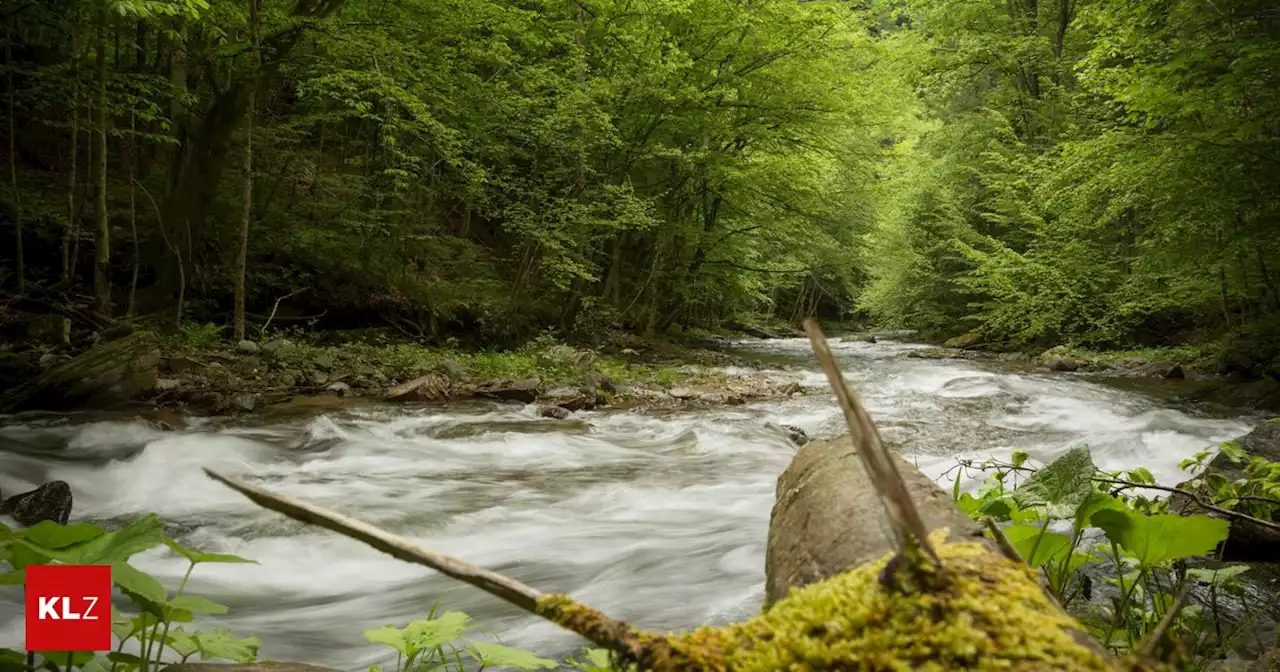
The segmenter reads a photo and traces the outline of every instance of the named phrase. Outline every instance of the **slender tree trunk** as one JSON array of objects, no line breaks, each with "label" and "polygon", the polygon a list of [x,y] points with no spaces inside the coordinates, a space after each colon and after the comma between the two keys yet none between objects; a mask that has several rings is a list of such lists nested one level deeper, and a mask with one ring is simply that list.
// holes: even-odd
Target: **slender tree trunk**
[{"label": "slender tree trunk", "polygon": [[135,316],[137,287],[141,257],[137,232],[136,203],[136,162],[138,153],[136,139],[136,113],[131,109],[130,114],[130,129],[131,133],[128,156],[130,189],[129,199],[130,215],[130,225],[133,253],[132,275],[128,297],[126,315],[131,324]]},{"label": "slender tree trunk", "polygon": [[71,128],[69,162],[69,174],[67,186],[67,218],[61,241],[61,281],[67,284],[71,279],[72,272],[71,251],[73,237],[77,232],[77,221],[76,198],[79,144],[78,143],[80,115],[80,75],[79,70],[81,47],[80,21],[78,15],[73,21],[73,26],[72,83]]},{"label": "slender tree trunk", "polygon": [[95,310],[104,315],[110,315],[111,290],[108,272],[110,259],[110,235],[107,205],[107,151],[106,146],[107,102],[106,89],[107,67],[107,14],[104,6],[99,11],[99,22],[96,49],[97,83],[97,97],[95,147],[96,179],[95,191],[96,211],[94,282]]},{"label": "slender tree trunk", "polygon": [[243,196],[239,238],[239,243],[234,292],[234,340],[238,342],[245,338],[245,306],[247,257],[253,198],[253,179],[252,175],[253,153],[252,139],[254,123],[257,81],[260,58],[257,32],[258,14],[257,0],[248,0],[249,8],[249,37],[252,45],[253,55],[251,82],[249,86],[246,122],[243,186]]},{"label": "slender tree trunk", "polygon": [[16,138],[16,95],[13,74],[14,69],[11,45],[12,41],[12,22],[6,22],[5,56],[8,120],[8,148],[12,195],[12,221],[14,228],[16,267],[18,285],[20,292],[26,289],[26,275],[21,200],[17,179]]}]

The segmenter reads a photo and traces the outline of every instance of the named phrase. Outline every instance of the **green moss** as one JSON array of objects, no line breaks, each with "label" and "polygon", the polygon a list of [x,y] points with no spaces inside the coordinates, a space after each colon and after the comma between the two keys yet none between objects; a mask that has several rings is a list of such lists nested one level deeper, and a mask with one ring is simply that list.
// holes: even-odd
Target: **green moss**
[{"label": "green moss", "polygon": [[941,543],[947,531],[941,529],[934,542],[949,578],[946,589],[909,593],[886,589],[880,575],[891,556],[796,591],[760,616],[724,627],[702,627],[692,632],[663,636],[629,630],[619,633],[615,622],[562,596],[546,596],[539,606],[539,613],[580,634],[621,634],[641,649],[633,656],[642,668],[665,672],[679,670],[732,670],[743,672],[774,670],[1062,670],[1066,671],[1138,669],[1132,664],[1109,659],[1087,644],[1079,625],[1049,601],[1027,566],[1009,560],[976,543]]}]

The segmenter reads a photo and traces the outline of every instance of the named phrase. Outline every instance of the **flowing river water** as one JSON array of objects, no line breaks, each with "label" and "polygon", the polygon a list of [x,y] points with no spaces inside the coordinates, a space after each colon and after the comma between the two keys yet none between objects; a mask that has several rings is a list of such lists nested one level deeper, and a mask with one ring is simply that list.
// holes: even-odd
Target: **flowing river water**
[{"label": "flowing river water", "polygon": [[[258,565],[206,565],[196,569],[187,590],[231,606],[216,624],[262,638],[262,657],[313,662],[350,670],[388,661],[389,650],[366,643],[362,631],[422,617],[437,600],[441,608],[466,611],[503,642],[551,656],[573,652],[582,642],[471,588],[317,528],[308,528],[261,509],[200,473],[202,465],[362,518],[438,550],[509,575],[545,591],[563,592],[650,629],[678,629],[739,619],[757,610],[763,595],[765,547],[776,479],[796,451],[777,424],[794,424],[817,438],[841,434],[842,420],[803,339],[742,343],[781,362],[776,373],[811,389],[807,395],[746,405],[645,413],[605,411],[579,413],[567,422],[538,418],[534,407],[475,403],[441,406],[364,405],[307,417],[195,420],[181,431],[159,431],[139,422],[70,415],[0,417],[0,492],[13,494],[57,478],[70,483],[75,496],[73,519],[117,522],[156,511],[184,544],[253,558]],[[1101,469],[1147,466],[1166,485],[1185,480],[1176,464],[1191,453],[1249,432],[1254,419],[1211,417],[1081,377],[1014,372],[979,362],[908,358],[912,343],[833,342],[836,353],[888,441],[937,478],[961,456],[1007,456],[1017,448],[1046,463],[1075,445],[1088,444]],[[20,587],[0,588],[0,646],[22,647]],[[174,587],[186,563],[163,547],[136,557],[133,564]]]}]

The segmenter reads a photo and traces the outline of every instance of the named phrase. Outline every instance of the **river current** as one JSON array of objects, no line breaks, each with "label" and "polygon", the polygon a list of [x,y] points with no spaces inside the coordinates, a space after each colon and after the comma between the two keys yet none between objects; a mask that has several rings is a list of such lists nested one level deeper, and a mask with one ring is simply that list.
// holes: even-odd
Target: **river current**
[{"label": "river current", "polygon": [[[574,651],[583,642],[473,589],[322,530],[303,526],[266,511],[203,475],[204,466],[356,516],[443,552],[512,576],[547,592],[565,592],[610,614],[653,630],[675,630],[739,619],[757,611],[763,596],[765,545],[776,480],[796,450],[777,425],[793,424],[816,438],[841,434],[842,418],[802,338],[740,344],[784,362],[774,374],[810,388],[805,396],[718,408],[640,413],[621,411],[580,412],[566,422],[539,418],[533,406],[474,403],[440,406],[361,405],[308,417],[194,420],[184,430],[160,431],[141,422],[77,415],[0,417],[0,493],[15,494],[55,478],[70,482],[75,498],[73,519],[118,522],[156,511],[183,544],[253,558],[257,565],[205,565],[197,569],[187,589],[232,607],[216,624],[263,640],[261,656],[355,670],[388,661],[388,649],[366,643],[363,630],[420,618],[432,607],[465,611],[503,642],[555,657]],[[1195,452],[1249,432],[1252,419],[1212,417],[1077,376],[1009,372],[979,362],[908,358],[916,344],[835,342],[833,348],[887,440],[938,479],[961,456],[1004,456],[1021,449],[1042,463],[1085,443],[1102,469],[1147,466],[1164,485],[1185,480],[1176,463]],[[21,590],[6,586],[0,589],[0,645],[22,649]],[[176,587],[186,563],[163,547],[135,557],[133,564]]]}]

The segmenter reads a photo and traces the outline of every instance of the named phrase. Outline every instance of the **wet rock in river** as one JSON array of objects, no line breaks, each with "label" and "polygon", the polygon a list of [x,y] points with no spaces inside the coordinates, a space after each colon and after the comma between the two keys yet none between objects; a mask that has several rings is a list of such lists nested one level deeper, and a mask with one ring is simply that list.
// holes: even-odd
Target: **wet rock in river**
[{"label": "wet rock in river", "polygon": [[540,417],[561,420],[567,420],[571,414],[570,410],[560,406],[549,406],[540,410],[539,415]]},{"label": "wet rock in river", "polygon": [[1060,372],[1073,372],[1079,370],[1079,363],[1073,360],[1065,358],[1056,358],[1048,362],[1047,366],[1051,371]]},{"label": "wet rock in river", "polygon": [[501,380],[487,381],[476,388],[475,395],[477,396],[507,401],[517,401],[525,403],[531,403],[537,400],[542,380],[534,378],[519,381]]},{"label": "wet rock in river", "polygon": [[448,379],[438,374],[433,373],[424,375],[394,387],[386,393],[385,398],[391,401],[410,402],[439,401],[448,398],[450,394],[450,384]]},{"label": "wet rock in river", "polygon": [[65,525],[68,521],[73,501],[71,489],[65,481],[51,481],[40,486],[34,490],[15,495],[0,502],[0,515],[10,516],[21,525],[30,526],[45,520]]}]

